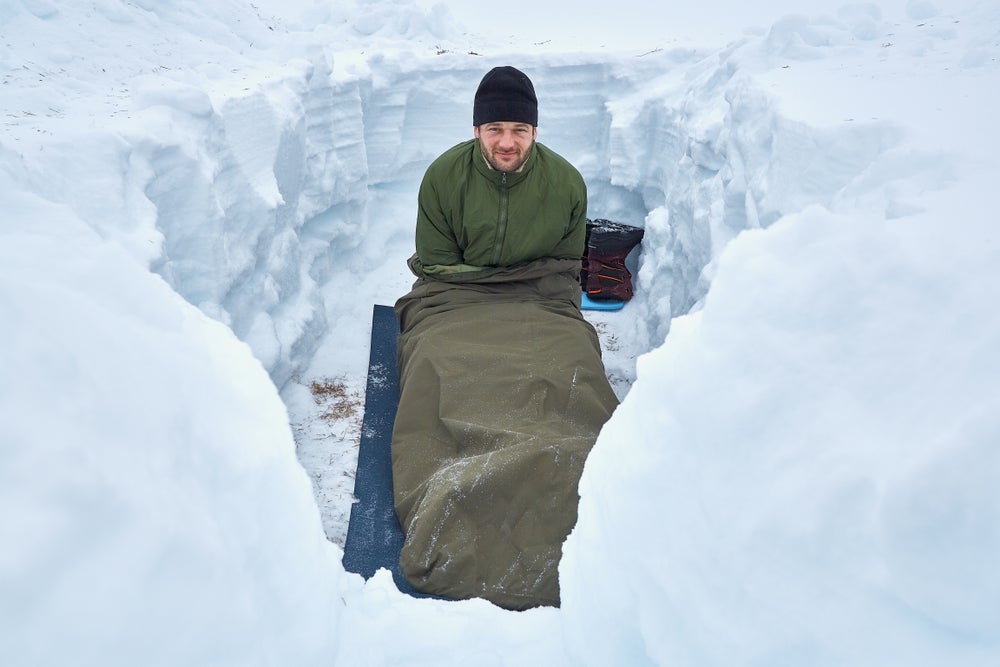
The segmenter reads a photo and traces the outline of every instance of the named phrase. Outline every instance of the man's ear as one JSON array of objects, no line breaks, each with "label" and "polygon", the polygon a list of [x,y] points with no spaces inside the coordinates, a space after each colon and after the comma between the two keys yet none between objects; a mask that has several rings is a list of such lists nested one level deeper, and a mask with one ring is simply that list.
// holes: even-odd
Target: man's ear
[{"label": "man's ear", "polygon": [[478,139],[479,137],[480,139],[480,131],[479,126],[474,126],[474,137]]}]

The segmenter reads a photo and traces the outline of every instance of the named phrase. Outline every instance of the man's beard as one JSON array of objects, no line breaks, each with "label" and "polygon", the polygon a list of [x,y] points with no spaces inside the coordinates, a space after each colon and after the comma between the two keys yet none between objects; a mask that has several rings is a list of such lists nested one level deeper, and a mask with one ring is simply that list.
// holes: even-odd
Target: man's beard
[{"label": "man's beard", "polygon": [[502,166],[493,156],[492,152],[487,151],[481,143],[482,152],[485,159],[491,168],[497,171],[505,173],[515,173],[521,169],[527,161],[530,156],[534,146],[533,140],[523,154],[510,166]]}]

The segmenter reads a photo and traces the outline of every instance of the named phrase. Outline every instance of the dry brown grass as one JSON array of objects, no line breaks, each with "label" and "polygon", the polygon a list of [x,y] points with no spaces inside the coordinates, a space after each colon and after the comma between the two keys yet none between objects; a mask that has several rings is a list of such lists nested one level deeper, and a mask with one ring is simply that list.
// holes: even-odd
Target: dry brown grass
[{"label": "dry brown grass", "polygon": [[359,418],[363,409],[363,401],[359,392],[349,390],[342,378],[323,378],[312,381],[309,386],[314,401],[320,409],[319,418],[329,421],[335,421]]}]

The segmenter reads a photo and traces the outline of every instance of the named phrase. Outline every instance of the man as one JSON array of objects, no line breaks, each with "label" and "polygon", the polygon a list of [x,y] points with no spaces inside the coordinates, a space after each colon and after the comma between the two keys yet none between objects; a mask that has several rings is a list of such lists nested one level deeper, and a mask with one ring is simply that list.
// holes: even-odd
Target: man
[{"label": "man", "polygon": [[509,66],[494,68],[484,76],[474,97],[473,120],[475,138],[452,147],[430,165],[419,190],[415,249],[424,275],[431,277],[443,274],[473,271],[488,267],[515,266],[544,257],[578,260],[583,255],[586,233],[587,193],[583,179],[573,165],[537,141],[538,106],[533,84],[523,72]]},{"label": "man", "polygon": [[514,67],[497,67],[484,76],[475,95],[473,118],[475,138],[449,149],[429,166],[419,190],[415,253],[408,264],[417,278],[412,290],[395,303],[401,329],[398,352],[400,399],[393,428],[392,461],[395,508],[406,538],[399,557],[402,571],[417,591],[457,599],[481,597],[510,610],[559,604],[558,567],[563,542],[576,521],[577,489],[585,458],[617,403],[604,372],[596,331],[581,315],[579,274],[586,233],[586,188],[578,171],[550,149],[536,143],[538,110],[531,80]]}]

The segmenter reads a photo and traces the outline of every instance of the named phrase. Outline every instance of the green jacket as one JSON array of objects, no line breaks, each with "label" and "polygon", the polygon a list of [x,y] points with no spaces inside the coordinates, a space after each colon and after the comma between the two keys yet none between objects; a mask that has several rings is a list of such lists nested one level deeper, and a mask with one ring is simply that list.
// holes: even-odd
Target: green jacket
[{"label": "green jacket", "polygon": [[491,268],[516,266],[542,258],[579,259],[583,256],[586,234],[587,192],[583,178],[571,164],[552,150],[536,142],[521,172],[508,174],[492,170],[486,163],[476,138],[456,145],[437,158],[427,169],[419,190],[416,232],[416,251],[419,269],[425,276],[453,280],[469,272],[480,272]]}]

